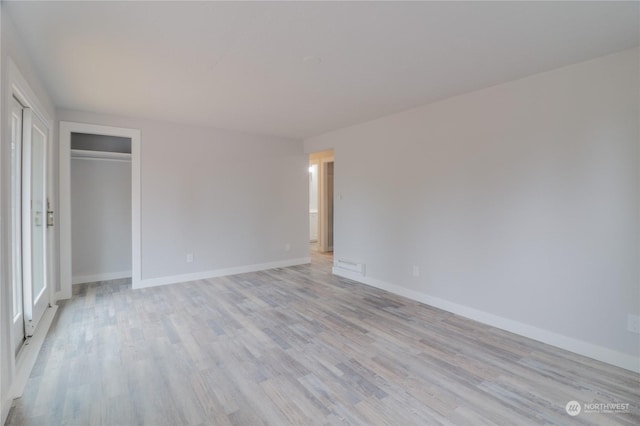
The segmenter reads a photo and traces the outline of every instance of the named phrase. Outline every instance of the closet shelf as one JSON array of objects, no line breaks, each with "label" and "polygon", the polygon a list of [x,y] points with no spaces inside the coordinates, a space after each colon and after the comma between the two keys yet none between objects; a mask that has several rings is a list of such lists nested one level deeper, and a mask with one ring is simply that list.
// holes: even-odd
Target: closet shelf
[{"label": "closet shelf", "polygon": [[131,153],[110,152],[102,151],[85,150],[71,149],[71,159],[97,159],[112,160],[131,161]]}]

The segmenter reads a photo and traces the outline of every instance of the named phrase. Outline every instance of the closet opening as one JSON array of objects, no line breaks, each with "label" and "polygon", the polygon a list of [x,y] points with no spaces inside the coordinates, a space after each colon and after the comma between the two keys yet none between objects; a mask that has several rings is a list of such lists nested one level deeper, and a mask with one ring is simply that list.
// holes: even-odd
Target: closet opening
[{"label": "closet opening", "polygon": [[88,283],[128,278],[132,277],[132,174],[131,161],[132,143],[131,138],[123,137],[71,132],[70,182],[71,202],[71,260],[72,284]]},{"label": "closet opening", "polygon": [[123,128],[101,125],[61,121],[59,143],[59,174],[60,286],[56,294],[56,300],[72,298],[72,284],[110,280],[131,277],[132,288],[138,288],[141,281],[140,171],[141,133],[139,129]]}]

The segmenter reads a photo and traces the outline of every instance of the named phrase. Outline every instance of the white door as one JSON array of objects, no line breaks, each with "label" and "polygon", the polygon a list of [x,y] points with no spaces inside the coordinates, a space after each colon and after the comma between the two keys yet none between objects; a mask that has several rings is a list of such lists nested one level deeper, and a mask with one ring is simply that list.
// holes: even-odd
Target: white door
[{"label": "white door", "polygon": [[48,127],[26,107],[23,111],[22,188],[23,192],[22,209],[23,290],[25,335],[29,336],[33,335],[35,329],[44,312],[49,305],[50,301],[47,279],[47,244],[46,237],[47,223],[46,219],[47,195],[47,157]]},{"label": "white door", "polygon": [[22,274],[22,229],[21,225],[22,205],[22,142],[23,106],[16,100],[12,100],[10,123],[11,127],[11,223],[11,232],[9,236],[11,240],[11,254],[12,304],[13,347],[16,352],[20,347],[25,338],[23,307]]}]

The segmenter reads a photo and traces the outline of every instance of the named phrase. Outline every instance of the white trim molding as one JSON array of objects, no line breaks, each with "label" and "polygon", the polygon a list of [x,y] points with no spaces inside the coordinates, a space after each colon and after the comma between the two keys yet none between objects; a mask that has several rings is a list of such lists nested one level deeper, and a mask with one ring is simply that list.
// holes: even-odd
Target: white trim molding
[{"label": "white trim molding", "polygon": [[61,121],[59,133],[59,157],[60,201],[59,212],[60,234],[60,291],[56,293],[56,299],[66,299],[71,297],[71,287],[74,280],[72,276],[71,218],[71,191],[70,184],[71,132],[131,138],[132,204],[132,270],[130,274],[134,288],[141,280],[141,208],[140,197],[141,133],[139,129],[133,129],[82,123]]},{"label": "white trim molding", "polygon": [[101,281],[106,281],[120,279],[128,278],[132,277],[132,271],[122,271],[120,272],[106,273],[87,275],[77,276],[73,276],[72,281],[72,285],[78,284],[89,283]]},{"label": "white trim molding", "polygon": [[[12,96],[16,96],[24,105],[32,110],[35,115],[45,123],[50,130],[53,129],[53,120],[48,115],[44,107],[31,88],[28,82],[22,75],[18,68],[12,59],[8,57],[8,70],[10,90],[8,94],[9,98]],[[50,138],[51,134],[48,135]]]},{"label": "white trim molding", "polygon": [[339,276],[423,303],[469,319],[507,331],[584,356],[635,372],[640,374],[640,358],[591,343],[587,342],[496,315],[480,310],[432,296],[394,284],[389,283],[369,277],[365,277],[336,267],[332,269],[333,274]]},{"label": "white trim molding", "polygon": [[139,281],[137,285],[133,284],[134,289],[146,288],[165,285],[213,278],[272,269],[306,264],[310,263],[310,256],[303,258],[297,258],[265,263],[240,266],[179,275],[170,276],[146,279]]}]

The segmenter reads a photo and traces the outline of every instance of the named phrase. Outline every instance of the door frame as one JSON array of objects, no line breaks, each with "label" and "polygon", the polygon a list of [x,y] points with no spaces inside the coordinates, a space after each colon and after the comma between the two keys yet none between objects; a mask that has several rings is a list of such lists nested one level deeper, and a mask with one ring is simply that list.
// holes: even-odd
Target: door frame
[{"label": "door frame", "polygon": [[[7,220],[10,230],[7,234],[6,240],[11,242],[7,251],[7,259],[8,283],[11,290],[10,317],[11,323],[11,349],[14,355],[19,351],[26,338],[24,316],[23,265],[22,228],[22,150],[23,140],[24,106],[12,95],[8,112],[10,120],[8,124],[8,132],[11,136],[11,142],[17,145],[11,148],[11,152],[8,156],[6,165],[10,176],[7,182],[9,188],[7,192],[8,203],[11,207]],[[14,119],[15,115],[19,116],[19,120],[16,138],[14,140]],[[20,314],[16,315],[14,310],[17,304],[20,308]],[[14,114],[16,105],[19,110],[19,114]]]},{"label": "door frame", "polygon": [[130,138],[131,142],[131,156],[132,236],[132,285],[135,289],[141,281],[141,214],[140,191],[140,156],[141,134],[139,129],[124,128],[75,122],[61,121],[59,132],[59,174],[60,196],[59,216],[60,230],[60,290],[56,295],[56,299],[69,299],[72,294],[72,285],[71,194],[70,176],[71,172],[71,133],[79,133]]},{"label": "door frame", "polygon": [[[329,230],[330,226],[333,234],[334,223],[329,224],[329,210],[328,179],[328,174],[327,172],[328,164],[333,163],[334,171],[335,176],[335,165],[334,156],[325,158],[321,158],[319,167],[323,170],[320,173],[320,185],[319,196],[320,200],[319,205],[319,236],[318,243],[319,251],[326,253],[327,252],[333,252],[333,244],[329,245]],[[333,200],[332,206],[334,209],[335,200]]]}]

